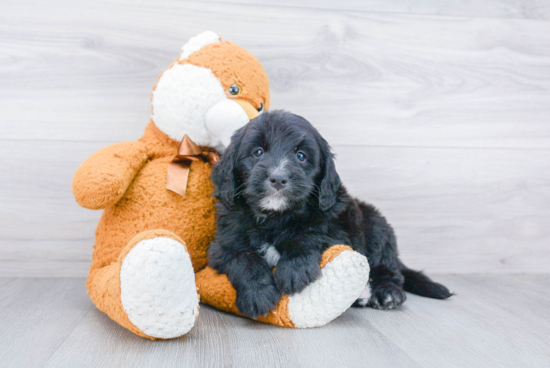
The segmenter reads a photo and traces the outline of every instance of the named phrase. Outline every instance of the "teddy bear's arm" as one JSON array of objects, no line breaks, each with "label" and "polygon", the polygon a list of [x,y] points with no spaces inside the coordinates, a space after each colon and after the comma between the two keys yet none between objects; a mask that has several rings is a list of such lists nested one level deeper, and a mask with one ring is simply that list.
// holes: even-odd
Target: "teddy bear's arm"
[{"label": "teddy bear's arm", "polygon": [[77,202],[82,206],[89,209],[102,209],[117,202],[125,192],[142,166],[148,159],[147,149],[143,143],[139,142],[123,142],[106,147],[98,151],[85,160],[83,164],[77,169],[72,183],[73,193]]}]

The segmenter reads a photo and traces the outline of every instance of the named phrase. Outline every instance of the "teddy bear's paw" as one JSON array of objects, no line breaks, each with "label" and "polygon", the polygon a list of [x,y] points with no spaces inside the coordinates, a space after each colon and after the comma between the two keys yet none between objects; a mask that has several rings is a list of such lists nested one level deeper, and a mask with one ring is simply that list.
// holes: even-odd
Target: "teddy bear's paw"
[{"label": "teddy bear's paw", "polygon": [[322,268],[320,278],[308,286],[301,293],[289,296],[288,309],[290,318],[296,328],[307,328],[323,326],[339,316],[349,308],[360,295],[364,289],[369,279],[369,267],[367,258],[357,252],[350,250],[344,250]]},{"label": "teddy bear's paw", "polygon": [[190,257],[183,244],[169,237],[157,237],[152,239],[142,240],[132,248],[123,261],[120,273],[121,293],[121,299],[124,309],[132,323],[147,335],[157,338],[173,338],[184,335],[193,327],[199,312],[199,301],[195,283],[195,277]]}]

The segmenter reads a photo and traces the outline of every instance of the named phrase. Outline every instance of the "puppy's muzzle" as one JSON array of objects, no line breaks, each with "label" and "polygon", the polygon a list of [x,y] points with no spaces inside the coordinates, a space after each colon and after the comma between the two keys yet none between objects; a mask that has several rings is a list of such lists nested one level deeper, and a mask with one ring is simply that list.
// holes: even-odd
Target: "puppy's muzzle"
[{"label": "puppy's muzzle", "polygon": [[278,191],[286,187],[287,184],[289,179],[287,174],[283,172],[279,171],[277,171],[269,176],[269,182],[272,188],[273,188]]},{"label": "puppy's muzzle", "polygon": [[288,206],[287,193],[290,186],[290,180],[288,172],[284,167],[287,162],[283,161],[276,167],[272,169],[264,183],[266,191],[264,196],[259,203],[261,208],[265,210],[284,211]]}]

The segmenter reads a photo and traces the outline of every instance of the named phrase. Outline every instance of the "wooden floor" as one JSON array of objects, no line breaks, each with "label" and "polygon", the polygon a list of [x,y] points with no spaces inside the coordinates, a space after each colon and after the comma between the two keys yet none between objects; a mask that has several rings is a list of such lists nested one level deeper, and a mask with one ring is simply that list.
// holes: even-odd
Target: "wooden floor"
[{"label": "wooden floor", "polygon": [[471,275],[438,275],[437,280],[447,284],[457,295],[446,301],[432,300],[411,295],[403,307],[395,311],[378,311],[370,309],[352,309],[325,327],[307,330],[293,330],[263,324],[220,312],[202,305],[196,327],[186,336],[175,340],[153,341],[140,338],[121,328],[94,307],[86,294],[85,280],[80,278],[0,278],[0,367],[232,367],[511,367],[550,367],[550,275]]}]

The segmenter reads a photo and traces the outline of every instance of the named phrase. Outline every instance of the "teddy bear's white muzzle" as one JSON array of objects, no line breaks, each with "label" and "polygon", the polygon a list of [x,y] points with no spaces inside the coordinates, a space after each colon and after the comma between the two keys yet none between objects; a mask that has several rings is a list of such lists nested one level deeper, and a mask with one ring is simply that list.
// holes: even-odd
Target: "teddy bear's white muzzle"
[{"label": "teddy bear's white muzzle", "polygon": [[235,131],[247,124],[252,119],[258,116],[258,112],[247,101],[227,99],[217,103],[208,110],[205,116],[205,124],[211,135],[219,139],[225,148],[227,148]]}]

